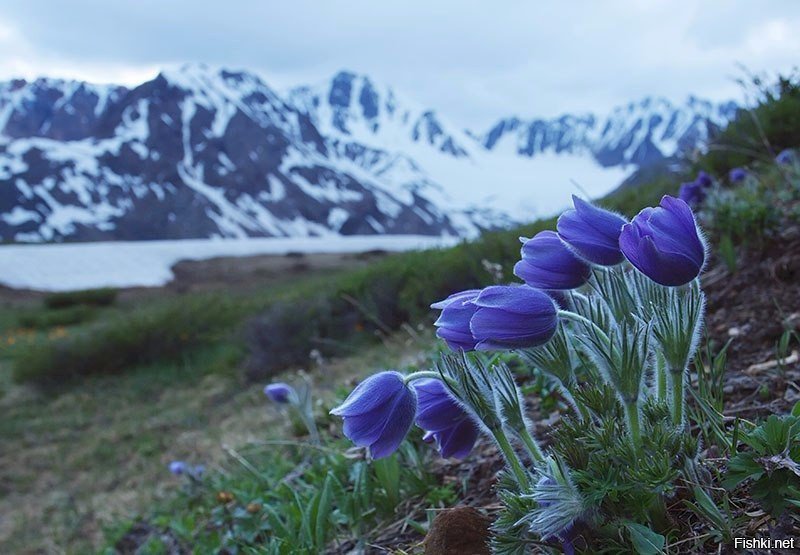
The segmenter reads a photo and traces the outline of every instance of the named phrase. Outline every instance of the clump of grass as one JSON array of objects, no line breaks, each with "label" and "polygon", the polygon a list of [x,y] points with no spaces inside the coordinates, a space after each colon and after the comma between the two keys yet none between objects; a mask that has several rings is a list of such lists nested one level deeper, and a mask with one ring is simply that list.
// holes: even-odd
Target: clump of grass
[{"label": "clump of grass", "polygon": [[91,306],[110,306],[115,302],[117,295],[117,290],[110,288],[101,288],[97,289],[92,289],[76,291],[53,293],[46,296],[43,301],[45,307],[52,309],[60,309],[82,305]]},{"label": "clump of grass", "polygon": [[118,314],[103,322],[54,338],[44,339],[21,346],[13,352],[14,378],[18,381],[29,381],[45,385],[57,384],[82,376],[119,373],[127,368],[155,362],[176,360],[192,349],[214,342],[227,333],[238,315],[236,304],[218,297],[200,297],[180,299],[164,304],[137,309],[128,314]]},{"label": "clump of grass", "polygon": [[17,316],[17,322],[20,327],[41,330],[61,326],[70,326],[87,322],[94,318],[98,310],[94,307],[80,304],[54,310],[50,309],[33,309],[20,312]]}]

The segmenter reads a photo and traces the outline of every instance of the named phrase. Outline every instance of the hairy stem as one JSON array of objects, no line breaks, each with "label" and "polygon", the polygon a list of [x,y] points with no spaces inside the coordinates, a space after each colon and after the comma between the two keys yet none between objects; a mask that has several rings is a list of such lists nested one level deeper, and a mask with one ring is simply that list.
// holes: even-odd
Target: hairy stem
[{"label": "hairy stem", "polygon": [[519,435],[520,439],[522,440],[531,456],[535,462],[544,462],[544,455],[536,441],[526,427],[522,431]]},{"label": "hairy stem", "polygon": [[581,315],[570,311],[560,310],[558,312],[559,317],[568,320],[581,323],[589,327],[606,343],[610,343],[610,340],[608,336],[596,323]]},{"label": "hairy stem", "polygon": [[641,439],[640,422],[638,406],[637,402],[627,402],[624,404],[626,419],[634,448],[638,450],[641,443]]},{"label": "hairy stem", "polygon": [[656,366],[656,374],[657,398],[659,401],[666,402],[667,398],[667,373],[666,364],[663,355],[658,355]]},{"label": "hairy stem", "polygon": [[673,423],[680,428],[683,424],[684,408],[685,401],[684,398],[684,390],[685,370],[681,368],[678,372],[671,368],[670,371],[672,391],[672,409]]},{"label": "hairy stem", "polygon": [[529,484],[528,476],[523,468],[519,459],[502,428],[498,428],[491,431],[494,437],[498,446],[502,452],[518,483],[522,488],[526,488]]}]

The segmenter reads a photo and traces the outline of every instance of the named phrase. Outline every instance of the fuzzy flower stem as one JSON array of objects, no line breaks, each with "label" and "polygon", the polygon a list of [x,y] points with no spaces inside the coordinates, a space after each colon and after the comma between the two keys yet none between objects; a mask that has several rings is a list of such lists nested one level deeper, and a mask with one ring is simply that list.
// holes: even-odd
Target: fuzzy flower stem
[{"label": "fuzzy flower stem", "polygon": [[667,373],[666,364],[662,355],[659,354],[656,365],[656,383],[657,389],[656,394],[659,401],[667,401]]},{"label": "fuzzy flower stem", "polygon": [[519,436],[522,441],[525,445],[531,456],[535,462],[540,463],[544,462],[544,455],[535,439],[534,439],[526,427]]},{"label": "fuzzy flower stem", "polygon": [[674,371],[672,368],[670,371],[672,385],[672,409],[673,423],[680,428],[683,424],[684,404],[684,380],[685,370]]},{"label": "fuzzy flower stem", "polygon": [[624,405],[626,418],[627,420],[632,442],[635,449],[638,449],[641,443],[641,436],[638,404],[635,402],[626,402]]},{"label": "fuzzy flower stem", "polygon": [[561,386],[560,392],[569,405],[570,405],[582,421],[587,422],[591,421],[591,414],[585,405],[577,400],[568,389],[566,386]]},{"label": "fuzzy flower stem", "polygon": [[579,314],[570,311],[560,310],[558,312],[559,317],[576,322],[581,323],[593,329],[594,332],[606,343],[610,343],[610,339],[606,333],[595,323],[589,319]]},{"label": "fuzzy flower stem", "polygon": [[526,489],[529,485],[529,479],[527,474],[523,468],[519,459],[505,433],[501,428],[491,430],[498,446],[502,452],[514,475],[521,488]]}]

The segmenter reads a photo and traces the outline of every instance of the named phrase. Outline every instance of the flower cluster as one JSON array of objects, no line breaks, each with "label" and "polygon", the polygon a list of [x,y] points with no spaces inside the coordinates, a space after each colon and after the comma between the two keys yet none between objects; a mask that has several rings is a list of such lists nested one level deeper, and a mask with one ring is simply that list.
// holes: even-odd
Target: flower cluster
[{"label": "flower cluster", "polygon": [[685,183],[680,186],[679,193],[679,198],[690,205],[696,206],[703,202],[707,195],[708,190],[713,186],[713,181],[709,174],[704,171],[700,171],[697,175],[694,181]]},{"label": "flower cluster", "polygon": [[[437,334],[454,353],[444,355],[435,368],[406,375],[387,370],[365,379],[332,414],[344,418],[344,434],[357,445],[368,447],[373,459],[393,454],[415,423],[425,432],[424,440],[435,444],[443,457],[466,457],[481,432],[492,438],[502,453],[520,498],[536,502],[532,510],[514,521],[545,541],[556,538],[564,548],[571,547],[575,526],[591,515],[566,463],[541,449],[532,434],[520,389],[507,365],[494,363],[483,351],[504,351],[514,354],[549,378],[583,426],[603,426],[611,418],[623,418],[619,423],[628,434],[621,436],[633,453],[639,453],[644,442],[640,419],[646,402],[661,403],[664,424],[676,438],[684,433],[685,384],[702,322],[704,299],[697,280],[706,260],[706,246],[688,202],[665,195],[658,206],[645,208],[630,220],[580,199],[557,219],[557,232],[543,231],[531,238],[522,238],[521,257],[513,271],[524,283],[462,291],[432,305],[441,312],[435,323]],[[585,388],[614,392],[619,409],[606,414],[586,403]],[[711,185],[710,177],[701,173],[695,183],[704,189]]]}]

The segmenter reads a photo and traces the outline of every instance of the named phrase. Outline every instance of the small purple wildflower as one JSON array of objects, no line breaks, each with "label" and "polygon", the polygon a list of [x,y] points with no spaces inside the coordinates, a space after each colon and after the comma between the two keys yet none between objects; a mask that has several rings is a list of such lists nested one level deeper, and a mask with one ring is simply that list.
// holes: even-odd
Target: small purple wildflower
[{"label": "small purple wildflower", "polygon": [[729,175],[729,179],[731,183],[738,183],[742,182],[747,178],[748,172],[743,168],[737,167],[730,170]]},{"label": "small purple wildflower", "polygon": [[185,474],[189,470],[189,466],[185,462],[181,461],[172,461],[168,466],[170,472],[175,475],[178,476]]},{"label": "small purple wildflower", "polygon": [[403,376],[395,371],[384,371],[367,378],[356,387],[342,404],[329,412],[334,415],[342,417],[344,421],[343,434],[360,447],[369,447],[371,458],[378,459],[391,455],[398,448],[413,424],[417,408],[417,396],[415,391],[405,383]]},{"label": "small purple wildflower", "polygon": [[626,219],[619,215],[591,204],[573,195],[573,203],[575,208],[566,211],[558,218],[557,227],[559,236],[581,257],[595,264],[610,266],[623,262],[624,258],[619,248],[619,236],[623,225],[627,223]]},{"label": "small purple wildflower", "polygon": [[473,302],[478,307],[470,322],[471,331],[477,341],[476,350],[499,350],[534,347],[548,342],[555,333],[558,323],[557,307],[553,299],[542,291],[523,285],[521,286],[493,286],[485,288]]},{"label": "small purple wildflower", "polygon": [[434,324],[437,329],[436,335],[445,341],[453,351],[470,351],[474,350],[476,342],[470,330],[470,320],[477,308],[472,302],[479,294],[481,290],[468,290],[454,294],[439,302],[432,304],[430,308],[442,310],[440,316]]},{"label": "small purple wildflower", "polygon": [[285,383],[279,382],[266,385],[263,390],[265,395],[273,402],[281,404],[288,404],[292,399],[297,397],[296,393],[292,387]]},{"label": "small purple wildflower", "polygon": [[706,195],[704,188],[697,182],[689,182],[681,184],[678,197],[689,205],[699,205],[705,199]]},{"label": "small purple wildflower", "polygon": [[790,149],[785,149],[778,154],[775,160],[778,164],[785,165],[789,165],[793,163],[794,159],[794,152]]},{"label": "small purple wildflower", "polygon": [[659,284],[667,286],[679,286],[690,282],[698,276],[705,262],[705,249],[691,209],[685,201],[669,196],[664,196],[659,207],[643,209],[631,222],[624,227],[620,239],[620,247],[627,258],[637,269]]},{"label": "small purple wildflower", "polygon": [[577,256],[566,246],[555,232],[547,230],[539,233],[530,239],[522,238],[523,244],[521,251],[522,258],[514,267],[514,274],[532,287],[547,290],[568,290],[576,288],[586,283],[591,273],[591,267]]},{"label": "small purple wildflower", "polygon": [[442,457],[447,458],[451,457],[462,458],[466,457],[472,449],[478,436],[478,427],[471,417],[460,404],[455,400],[441,381],[436,379],[417,380],[413,384],[417,394],[418,406],[416,425],[426,431],[423,441],[435,442]]}]

